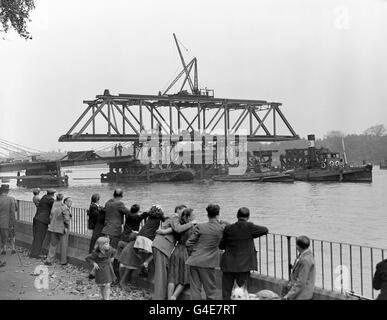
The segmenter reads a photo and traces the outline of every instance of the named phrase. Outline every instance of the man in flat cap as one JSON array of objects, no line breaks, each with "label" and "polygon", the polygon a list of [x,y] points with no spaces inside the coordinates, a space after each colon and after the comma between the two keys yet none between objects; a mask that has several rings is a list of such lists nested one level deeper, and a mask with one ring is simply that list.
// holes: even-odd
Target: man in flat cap
[{"label": "man in flat cap", "polygon": [[9,185],[3,184],[0,188],[0,246],[1,254],[4,255],[6,254],[6,246],[10,233],[14,231],[15,222],[16,202],[14,198],[8,195],[9,189]]},{"label": "man in flat cap", "polygon": [[289,285],[289,289],[288,293],[284,297],[284,299],[289,300],[312,300],[314,292],[316,274],[314,257],[313,254],[309,248],[310,244],[309,238],[305,236],[299,236],[296,240],[296,244],[297,250],[299,254],[293,266],[290,279]]}]

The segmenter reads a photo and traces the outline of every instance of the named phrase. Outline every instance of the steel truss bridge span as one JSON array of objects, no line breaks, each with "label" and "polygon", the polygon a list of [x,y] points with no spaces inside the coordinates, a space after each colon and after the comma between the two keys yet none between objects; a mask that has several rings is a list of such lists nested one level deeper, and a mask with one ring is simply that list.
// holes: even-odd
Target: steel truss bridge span
[{"label": "steel truss bridge span", "polygon": [[[105,90],[103,95],[97,95],[95,100],[85,100],[86,108],[67,133],[59,137],[59,142],[84,141],[126,141],[139,142],[140,136],[145,132],[152,132],[157,129],[161,135],[179,135],[183,132],[204,132],[211,135],[222,135],[237,134],[243,130],[247,136],[247,141],[274,141],[299,140],[298,136],[280,109],[282,103],[260,100],[230,99],[216,98],[209,96],[187,94],[163,95],[150,95],[126,94],[110,95],[109,90]],[[281,133],[277,126],[281,125]]]}]

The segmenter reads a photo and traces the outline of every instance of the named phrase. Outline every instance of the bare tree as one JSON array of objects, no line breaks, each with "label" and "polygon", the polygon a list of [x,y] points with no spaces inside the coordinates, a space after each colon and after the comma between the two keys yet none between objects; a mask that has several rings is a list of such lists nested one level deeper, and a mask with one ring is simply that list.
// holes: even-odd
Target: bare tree
[{"label": "bare tree", "polygon": [[364,134],[367,135],[375,136],[379,137],[384,135],[386,132],[386,130],[383,124],[378,124],[380,125],[376,125],[372,126],[364,131]]},{"label": "bare tree", "polygon": [[34,9],[35,5],[33,0],[0,0],[0,33],[7,33],[10,29],[14,29],[20,36],[27,40],[33,39],[27,30],[27,22],[29,22],[30,11]]}]

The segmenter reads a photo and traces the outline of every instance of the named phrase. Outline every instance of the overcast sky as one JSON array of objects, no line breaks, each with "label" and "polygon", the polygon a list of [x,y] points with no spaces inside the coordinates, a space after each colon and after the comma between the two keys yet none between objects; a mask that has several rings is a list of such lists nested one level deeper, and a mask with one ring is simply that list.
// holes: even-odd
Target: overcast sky
[{"label": "overcast sky", "polygon": [[37,0],[29,28],[34,40],[26,41],[13,34],[7,34],[5,40],[0,40],[0,138],[43,150],[59,149],[89,149],[98,145],[87,143],[81,144],[61,143],[57,141],[60,135],[65,134],[84,109],[83,100],[93,99],[107,87],[112,94],[123,93],[156,94],[165,88],[180,64],[172,33],[176,34],[188,52],[183,51],[187,58],[197,57],[199,70],[199,87],[214,88],[216,97],[256,99],[283,102],[282,110],[300,137],[314,132],[318,138],[331,130],[340,130],[346,133],[360,133],[374,124],[387,123],[387,0],[290,0],[188,1],[184,0],[168,1],[146,0],[138,1],[66,0]]}]

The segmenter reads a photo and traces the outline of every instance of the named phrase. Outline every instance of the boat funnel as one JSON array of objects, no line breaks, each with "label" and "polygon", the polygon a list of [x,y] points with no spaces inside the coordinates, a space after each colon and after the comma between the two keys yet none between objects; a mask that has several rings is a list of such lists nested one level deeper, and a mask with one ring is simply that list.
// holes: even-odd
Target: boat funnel
[{"label": "boat funnel", "polygon": [[309,166],[314,167],[316,164],[316,159],[315,142],[315,135],[311,134],[312,135],[308,135],[309,148],[308,149],[308,158]]},{"label": "boat funnel", "polygon": [[315,146],[315,135],[311,134],[312,135],[308,135],[308,139],[309,145],[310,148],[314,148]]}]

